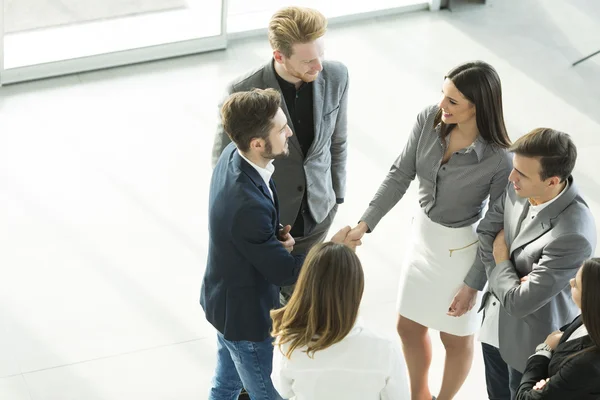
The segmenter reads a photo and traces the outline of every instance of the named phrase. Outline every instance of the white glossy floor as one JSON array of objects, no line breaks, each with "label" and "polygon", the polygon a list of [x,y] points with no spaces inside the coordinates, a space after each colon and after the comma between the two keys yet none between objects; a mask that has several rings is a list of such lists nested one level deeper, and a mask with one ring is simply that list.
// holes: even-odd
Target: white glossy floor
[{"label": "white glossy floor", "polygon": [[[227,51],[17,85],[0,89],[0,400],[35,400],[206,399],[215,360],[215,335],[197,303],[206,254],[207,188],[210,176],[210,152],[219,99],[227,81],[270,58],[265,38],[233,43]],[[345,205],[340,208],[334,228],[356,222],[404,143],[418,110],[437,100],[444,73],[454,65],[469,59],[483,59],[496,66],[503,81],[506,119],[513,139],[534,127],[549,126],[571,133],[580,149],[575,178],[596,216],[600,215],[600,180],[597,170],[600,143],[600,55],[574,68],[570,63],[600,48],[600,7],[593,1],[501,0],[490,6],[466,8],[459,12],[421,12],[332,28],[327,39],[327,57],[344,61],[351,73],[349,182]],[[398,266],[408,233],[407,223],[416,204],[414,184],[404,200],[392,211],[359,251],[366,270],[367,286],[361,314],[384,334],[394,335],[396,285]],[[471,375],[457,399],[485,399],[482,357],[478,351]],[[443,365],[441,346],[436,338],[430,384],[435,393],[440,384]]]}]

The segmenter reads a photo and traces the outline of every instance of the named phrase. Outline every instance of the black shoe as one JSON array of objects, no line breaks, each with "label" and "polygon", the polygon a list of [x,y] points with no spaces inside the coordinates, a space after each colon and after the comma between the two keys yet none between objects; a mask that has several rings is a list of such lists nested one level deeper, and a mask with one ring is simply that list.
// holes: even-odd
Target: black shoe
[{"label": "black shoe", "polygon": [[250,396],[249,395],[245,389],[242,389],[242,390],[238,398],[238,400],[250,400]]}]

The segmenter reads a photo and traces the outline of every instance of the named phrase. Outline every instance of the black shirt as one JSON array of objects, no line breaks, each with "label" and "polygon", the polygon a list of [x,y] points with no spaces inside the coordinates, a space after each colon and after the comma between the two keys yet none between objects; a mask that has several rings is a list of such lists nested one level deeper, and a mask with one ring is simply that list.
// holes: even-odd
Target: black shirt
[{"label": "black shirt", "polygon": [[308,83],[303,82],[297,90],[295,84],[287,82],[276,73],[276,77],[278,81],[283,94],[288,111],[293,125],[293,129],[302,149],[305,158],[315,137],[313,114],[313,82]]}]

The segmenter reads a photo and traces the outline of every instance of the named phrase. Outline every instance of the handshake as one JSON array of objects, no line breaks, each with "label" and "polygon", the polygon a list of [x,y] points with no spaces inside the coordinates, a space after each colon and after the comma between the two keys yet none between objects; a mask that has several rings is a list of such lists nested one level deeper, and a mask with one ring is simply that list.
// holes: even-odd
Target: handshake
[{"label": "handshake", "polygon": [[[364,235],[369,229],[365,222],[361,221],[354,229],[349,226],[346,226],[337,232],[330,240],[332,242],[345,245],[354,250],[363,243],[361,240]],[[284,226],[286,227],[280,226],[278,233],[278,239],[289,253],[292,251],[295,244],[295,239],[290,235],[291,225]]]}]

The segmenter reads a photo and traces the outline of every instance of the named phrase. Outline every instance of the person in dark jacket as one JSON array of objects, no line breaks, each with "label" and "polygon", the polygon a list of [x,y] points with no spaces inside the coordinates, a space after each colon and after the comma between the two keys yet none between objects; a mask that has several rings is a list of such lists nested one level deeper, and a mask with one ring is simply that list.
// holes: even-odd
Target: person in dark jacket
[{"label": "person in dark jacket", "polygon": [[[271,382],[273,352],[270,311],[279,307],[279,286],[295,284],[305,256],[291,254],[295,242],[290,233],[291,225],[281,226],[279,216],[279,202],[275,185],[271,177],[274,170],[273,159],[289,154],[288,140],[293,135],[281,106],[281,95],[274,89],[256,90],[235,93],[226,100],[222,108],[222,121],[225,130],[233,142],[223,152],[213,172],[209,194],[209,241],[207,262],[201,290],[200,302],[207,320],[217,329],[217,365],[209,396],[209,400],[228,400],[237,398],[243,386],[253,400],[280,400]],[[332,238],[332,242],[343,243],[351,227],[347,226]],[[360,241],[346,242],[353,249]]]},{"label": "person in dark jacket", "polygon": [[570,281],[572,297],[577,306],[581,309],[581,314],[574,321],[549,335],[545,342],[538,346],[535,353],[529,358],[517,395],[517,400],[593,400],[600,399],[600,289],[600,258],[592,258],[585,261],[574,279]]}]

